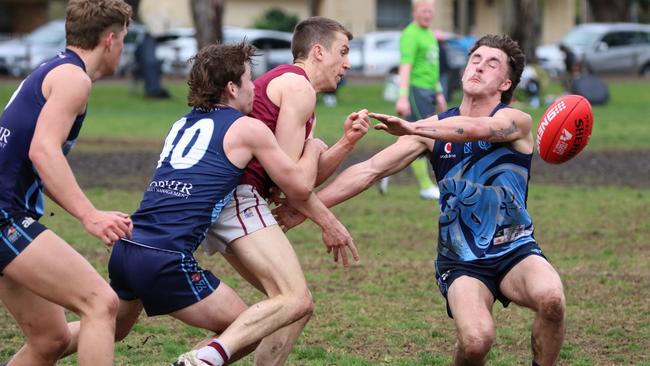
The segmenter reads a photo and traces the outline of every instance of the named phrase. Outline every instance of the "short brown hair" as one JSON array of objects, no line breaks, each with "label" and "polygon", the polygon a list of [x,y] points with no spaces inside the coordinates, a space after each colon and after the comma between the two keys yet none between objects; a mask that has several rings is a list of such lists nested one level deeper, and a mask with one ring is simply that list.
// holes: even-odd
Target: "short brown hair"
[{"label": "short brown hair", "polygon": [[342,33],[347,36],[348,40],[353,40],[353,35],[345,27],[335,20],[325,17],[315,16],[306,19],[297,24],[295,28],[291,46],[294,61],[303,60],[307,58],[312,47],[316,44],[321,44],[329,51],[337,33]]},{"label": "short brown hair", "polygon": [[486,35],[479,39],[469,52],[470,55],[481,46],[499,49],[503,51],[506,54],[508,62],[509,78],[511,81],[511,86],[507,91],[502,93],[500,102],[508,104],[511,100],[515,89],[519,83],[526,61],[525,56],[517,42],[512,39],[507,35],[497,36],[499,35]]},{"label": "short brown hair", "polygon": [[128,26],[132,15],[132,7],[122,0],[70,0],[67,6],[66,15],[66,42],[68,46],[73,46],[88,50],[94,49],[99,44],[100,38],[104,32],[108,30],[118,33],[124,26]]},{"label": "short brown hair", "polygon": [[213,108],[217,104],[222,101],[225,88],[230,80],[240,87],[242,75],[245,73],[245,64],[250,62],[256,51],[255,47],[245,42],[235,44],[212,44],[203,48],[189,61],[193,63],[190,73],[188,82],[189,90],[187,99],[189,106],[205,109]]}]

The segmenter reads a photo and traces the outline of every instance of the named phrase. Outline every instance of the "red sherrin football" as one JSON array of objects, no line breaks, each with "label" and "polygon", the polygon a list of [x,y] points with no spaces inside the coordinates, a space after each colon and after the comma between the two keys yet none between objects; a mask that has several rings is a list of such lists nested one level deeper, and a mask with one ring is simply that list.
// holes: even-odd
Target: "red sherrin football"
[{"label": "red sherrin football", "polygon": [[577,95],[567,95],[555,101],[546,111],[543,115],[538,126],[536,143],[538,152],[543,160],[549,163],[558,164],[565,162],[577,155],[587,144],[592,131],[593,121],[593,112],[590,104],[584,97]]}]

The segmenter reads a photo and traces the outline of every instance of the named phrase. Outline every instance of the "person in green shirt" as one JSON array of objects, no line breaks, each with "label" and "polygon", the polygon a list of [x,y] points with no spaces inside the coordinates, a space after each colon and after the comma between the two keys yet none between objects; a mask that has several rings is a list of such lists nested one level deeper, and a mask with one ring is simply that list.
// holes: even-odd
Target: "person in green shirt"
[{"label": "person in green shirt", "polygon": [[[399,93],[395,108],[398,114],[410,121],[416,121],[430,116],[436,113],[436,103],[439,111],[447,110],[447,105],[440,82],[440,73],[439,46],[433,31],[430,27],[433,20],[435,0],[412,0],[412,13],[413,21],[403,30],[400,40]],[[426,159],[419,158],[410,165],[420,185],[420,199],[439,199],[439,189],[429,177]],[[383,178],[379,186],[380,192],[385,193],[387,189],[387,178]]]}]

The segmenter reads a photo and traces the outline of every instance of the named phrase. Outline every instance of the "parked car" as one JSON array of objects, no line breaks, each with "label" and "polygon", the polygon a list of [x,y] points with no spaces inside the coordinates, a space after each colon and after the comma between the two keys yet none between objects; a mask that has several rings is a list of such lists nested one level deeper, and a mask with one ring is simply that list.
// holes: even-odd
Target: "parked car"
[{"label": "parked car", "polygon": [[566,45],[582,63],[583,70],[596,73],[629,73],[640,74],[650,77],[650,25],[634,23],[585,23],[575,27],[565,35],[559,43],[539,46],[536,50],[536,57],[540,65],[553,76],[565,72],[564,55],[559,48],[560,43]]},{"label": "parked car", "polygon": [[[399,43],[401,31],[379,31],[368,33],[362,37],[356,38],[351,41],[351,48],[349,56],[353,73],[358,73],[364,76],[384,76],[390,73],[397,73],[399,65],[400,57]],[[436,32],[437,39],[440,43],[441,47],[445,47],[447,58],[447,63],[452,70],[463,69],[466,63],[469,49],[472,47],[476,40],[473,36],[462,36],[448,32]]]},{"label": "parked car", "polygon": [[[399,81],[397,76],[400,58],[399,42],[401,31],[380,31],[378,32],[371,32],[361,37],[352,40],[349,58],[352,66],[351,73],[370,77],[379,76],[385,77],[384,98],[388,100],[396,99]],[[468,52],[477,40],[471,36],[463,36],[448,32],[435,31],[440,47],[444,47],[448,69],[447,69],[449,94],[460,87],[462,74],[468,58]]]},{"label": "parked car", "polygon": [[[65,49],[66,44],[65,35],[65,21],[61,19],[57,20],[53,20],[39,27],[24,37],[13,38],[0,43],[0,71],[8,74],[12,76],[24,76],[41,64]],[[140,39],[144,31],[142,25],[133,22],[129,27],[129,32],[125,38],[124,48],[117,71],[118,75],[124,73],[125,71],[133,61],[136,44]]]},{"label": "parked car", "polygon": [[[224,43],[236,43],[245,40],[255,46],[258,50],[258,55],[253,58],[253,77],[257,77],[280,64],[291,64],[293,60],[291,48],[292,33],[269,30],[234,27],[224,27]],[[197,53],[197,44],[194,28],[177,28],[169,31],[162,39],[157,48],[156,55],[162,62],[162,69],[164,74],[181,75],[187,75],[192,67],[187,61]]]}]

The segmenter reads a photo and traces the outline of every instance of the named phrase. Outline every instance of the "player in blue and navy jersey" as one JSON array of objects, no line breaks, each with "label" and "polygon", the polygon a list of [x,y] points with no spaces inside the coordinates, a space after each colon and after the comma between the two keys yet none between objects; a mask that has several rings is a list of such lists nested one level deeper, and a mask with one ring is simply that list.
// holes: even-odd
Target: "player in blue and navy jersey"
[{"label": "player in blue and navy jersey", "polygon": [[120,237],[130,235],[131,221],[125,213],[98,211],[78,186],[65,156],[76,140],[86,113],[86,106],[93,81],[114,73],[118,64],[131,15],[131,7],[121,0],[71,0],[67,5],[66,28],[66,50],[36,68],[19,86],[7,104],[0,119],[0,298],[25,334],[26,344],[9,360],[9,365],[52,365],[68,346],[70,337],[63,308],[73,310],[81,319],[79,365],[112,365],[117,297],[108,284],[85,259],[61,238],[38,221],[44,211],[43,192],[81,222],[87,231],[109,245]]},{"label": "player in blue and navy jersey", "polygon": [[[507,36],[488,36],[480,39],[472,49],[463,77],[463,99],[459,107],[414,123],[409,123],[397,117],[371,113],[380,123],[375,127],[403,137],[365,162],[349,168],[317,195],[326,205],[331,206],[352,197],[382,177],[400,171],[421,154],[428,154],[440,189],[440,207],[438,249],[436,276],[440,290],[446,299],[448,313],[455,321],[457,336],[454,365],[482,365],[495,337],[495,327],[491,312],[493,303],[498,300],[506,307],[510,301],[536,311],[532,335],[533,365],[552,365],[557,361],[564,334],[565,300],[560,276],[543,255],[533,235],[534,227],[526,206],[533,146],[530,115],[507,106],[521,77],[525,58],[518,45]],[[289,208],[277,210],[285,219],[280,221],[291,228],[303,219]]]},{"label": "player in blue and navy jersey", "polygon": [[[251,351],[251,346],[279,327],[275,322],[263,322],[272,313],[293,311],[281,303],[282,299],[273,299],[261,302],[249,309],[234,291],[210,272],[201,268],[194,257],[194,252],[205,237],[208,229],[218,218],[223,208],[234,196],[245,167],[255,157],[287,196],[299,200],[305,200],[312,195],[310,182],[316,180],[316,166],[321,153],[327,147],[319,140],[311,139],[306,144],[302,159],[297,164],[282,151],[270,129],[260,121],[245,115],[251,110],[254,96],[250,60],[255,47],[242,43],[235,45],[210,45],[199,51],[194,59],[189,79],[188,103],[193,109],[173,124],[167,136],[153,175],[138,209],[132,216],[133,230],[131,237],[122,238],[115,244],[108,266],[111,285],[120,298],[116,335],[118,340],[127,336],[143,309],[150,316],[167,314],[193,326],[209,330],[220,335],[209,349],[217,354],[197,355],[215,365],[214,356],[227,361],[233,353],[235,359]],[[242,265],[265,280],[279,275],[272,272],[264,261],[283,262],[291,268],[298,259],[270,243],[262,248],[235,248]],[[71,329],[78,329],[78,323],[71,323]]]}]

